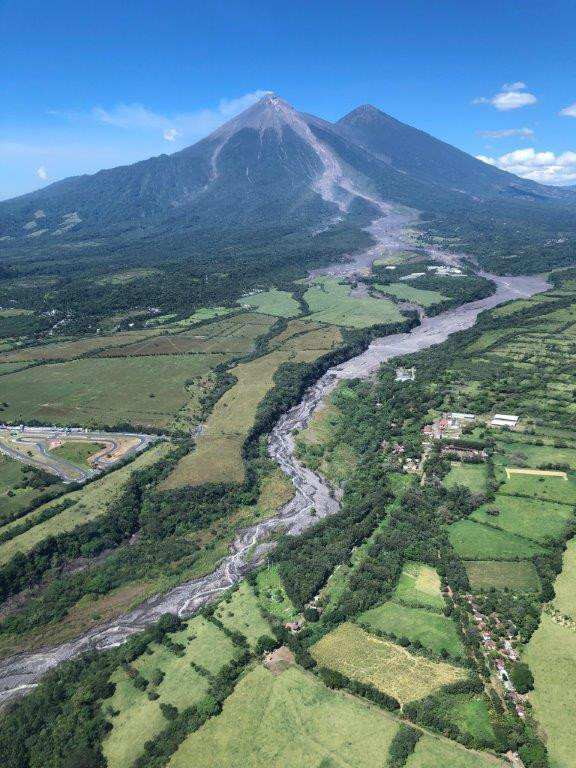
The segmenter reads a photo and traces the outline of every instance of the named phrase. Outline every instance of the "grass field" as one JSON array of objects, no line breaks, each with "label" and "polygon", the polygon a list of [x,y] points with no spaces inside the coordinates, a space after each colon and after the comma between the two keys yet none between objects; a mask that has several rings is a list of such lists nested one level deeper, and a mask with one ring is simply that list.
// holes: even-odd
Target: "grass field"
[{"label": "grass field", "polygon": [[524,300],[517,300],[491,310],[492,317],[506,317],[512,315],[529,308],[540,305],[546,305],[557,301],[553,298],[548,296],[537,296]]},{"label": "grass field", "polygon": [[396,719],[357,699],[326,688],[312,676],[293,666],[278,676],[261,667],[257,667],[242,679],[224,705],[222,713],[208,722],[183,742],[168,764],[169,768],[190,768],[194,765],[204,768],[315,768],[372,768],[383,765],[391,741],[398,727]]},{"label": "grass field", "polygon": [[[242,458],[242,446],[250,429],[253,425],[258,405],[267,392],[274,386],[274,376],[279,366],[286,362],[310,362],[332,349],[334,338],[323,336],[326,348],[307,348],[308,334],[298,335],[297,348],[286,347],[290,341],[289,337],[280,348],[246,363],[240,363],[231,370],[237,381],[216,403],[196,443],[196,448],[182,459],[161,486],[168,489],[213,482],[242,482],[244,478],[244,466]],[[311,334],[317,334],[314,329]]]},{"label": "grass field", "polygon": [[416,288],[404,282],[398,282],[387,285],[373,285],[377,290],[401,300],[414,303],[424,307],[428,307],[446,300],[447,298],[437,291],[425,290]]},{"label": "grass field", "polygon": [[63,425],[81,423],[87,426],[101,424],[113,425],[121,422],[162,427],[167,425],[188,400],[185,382],[206,372],[213,366],[228,359],[223,355],[195,355],[189,356],[105,359],[91,358],[35,367],[2,377],[2,397],[9,404],[4,413],[4,418],[18,422],[28,422],[33,419]]},{"label": "grass field", "polygon": [[262,616],[259,609],[258,601],[251,586],[242,580],[239,588],[217,606],[214,616],[221,621],[225,627],[243,634],[253,648],[260,636],[272,634],[268,623]]},{"label": "grass field", "polygon": [[441,611],[444,607],[445,603],[440,590],[440,578],[436,570],[425,564],[413,562],[406,562],[404,566],[394,594],[396,599],[411,605],[436,608]]},{"label": "grass field", "polygon": [[276,615],[285,622],[292,621],[297,615],[294,606],[285,591],[276,566],[271,566],[259,571],[257,578],[257,584],[259,592],[259,601],[263,608],[269,613]]},{"label": "grass field", "polygon": [[390,601],[361,613],[358,617],[358,622],[383,631],[389,634],[393,633],[399,638],[404,637],[412,642],[420,641],[424,647],[438,654],[444,649],[453,657],[464,656],[464,650],[454,623],[450,618],[422,608],[412,608]]},{"label": "grass field", "polygon": [[371,635],[354,624],[344,623],[317,642],[311,649],[311,653],[319,665],[334,669],[351,678],[373,685],[380,690],[398,699],[402,704],[422,698],[436,691],[445,685],[466,678],[467,672],[446,663],[434,662],[424,657],[414,655],[398,645]]},{"label": "grass field", "polygon": [[37,346],[32,346],[5,352],[0,354],[0,362],[28,361],[41,360],[71,360],[87,353],[103,349],[130,344],[143,339],[152,337],[161,330],[140,330],[138,331],[129,331],[106,336],[105,335],[85,338],[79,340],[58,342]]},{"label": "grass field", "polygon": [[486,489],[486,469],[484,464],[478,464],[458,463],[453,464],[448,475],[444,478],[443,483],[448,488],[457,485],[465,485],[474,493],[483,493]]},{"label": "grass field", "polygon": [[44,505],[13,522],[0,528],[2,532],[29,520],[33,520],[45,510],[66,500],[72,500],[76,502],[70,507],[14,538],[0,545],[0,564],[4,564],[19,552],[26,552],[45,538],[69,531],[81,524],[89,521],[103,514],[111,502],[120,495],[131,473],[136,469],[145,467],[167,456],[172,449],[170,443],[164,442],[153,446],[144,453],[138,456],[129,464],[103,476],[82,488]]},{"label": "grass field", "polygon": [[205,695],[209,681],[189,666],[192,661],[214,673],[234,656],[234,646],[222,631],[201,616],[190,621],[187,628],[171,636],[173,641],[185,645],[185,656],[179,657],[164,646],[151,644],[152,655],[143,654],[132,665],[149,682],[154,670],[159,669],[166,675],[159,685],[150,687],[158,692],[159,698],[154,701],[148,699],[146,691],[138,690],[123,668],[119,668],[111,678],[117,688],[112,697],[103,703],[104,713],[110,708],[120,713],[108,719],[113,727],[103,744],[103,751],[109,768],[125,768],[133,763],[143,749],[144,743],[165,728],[168,724],[160,709],[161,702],[183,709],[197,702]]},{"label": "grass field", "polygon": [[274,289],[253,294],[238,299],[237,304],[246,305],[255,308],[256,312],[260,312],[278,317],[292,318],[300,314],[301,310],[299,302],[288,292],[281,291]]},{"label": "grass field", "polygon": [[576,620],[576,539],[571,539],[568,543],[563,556],[563,568],[561,573],[557,578],[554,586],[556,595],[554,601],[555,607],[562,613],[570,616]]},{"label": "grass field", "polygon": [[199,309],[187,318],[174,323],[175,326],[183,327],[192,326],[202,322],[234,313],[236,311],[234,308],[217,306],[218,307],[205,307]]},{"label": "grass field", "polygon": [[464,733],[469,733],[477,739],[486,743],[493,743],[495,736],[486,702],[483,695],[461,694],[447,694],[441,697],[446,706],[445,711],[449,719]]},{"label": "grass field", "polygon": [[374,325],[400,321],[404,319],[396,305],[390,300],[367,297],[357,298],[349,296],[351,288],[349,284],[341,284],[336,278],[323,277],[314,279],[313,283],[303,296],[312,313],[311,319],[319,322],[356,328],[364,328]]},{"label": "grass field", "polygon": [[[43,492],[29,487],[21,488],[15,488],[26,481],[25,466],[19,462],[8,457],[0,453],[0,527],[3,514],[11,514],[24,509],[31,503]],[[14,494],[11,496],[6,495],[10,492]]]},{"label": "grass field", "polygon": [[474,560],[508,560],[516,558],[527,559],[542,551],[541,546],[531,540],[469,520],[461,520],[449,526],[448,531],[450,541],[455,550],[463,559]]},{"label": "grass field", "polygon": [[405,764],[405,768],[437,768],[444,766],[451,768],[504,768],[510,764],[500,760],[490,755],[477,752],[472,752],[450,741],[437,739],[429,735],[424,735],[418,742],[414,751]]},{"label": "grass field", "polygon": [[573,725],[576,720],[576,631],[555,622],[551,616],[543,614],[540,625],[532,637],[522,658],[529,665],[535,679],[535,689],[530,695],[534,715],[545,733],[551,768],[573,768],[576,751],[576,730]]},{"label": "grass field", "polygon": [[539,499],[567,504],[576,504],[576,483],[573,475],[569,475],[567,481],[561,478],[553,477],[541,477],[522,475],[513,475],[509,478],[506,478],[499,489],[501,493],[510,494],[518,494]]},{"label": "grass field", "polygon": [[576,468],[576,449],[572,448],[557,448],[552,445],[531,445],[525,442],[514,442],[498,441],[494,458],[496,462],[513,467],[518,464],[513,460],[516,456],[522,458],[527,466],[534,467],[549,463],[557,463],[568,464],[571,468]]},{"label": "grass field", "polygon": [[83,467],[90,467],[87,459],[104,448],[104,444],[100,443],[79,441],[70,441],[50,450],[49,453],[57,457]]},{"label": "grass field", "polygon": [[[536,541],[543,542],[548,538],[555,539],[562,537],[568,521],[574,518],[574,511],[572,506],[526,498],[497,494],[494,501],[482,506],[471,515],[471,519]],[[499,510],[498,516],[488,514],[486,510]]]},{"label": "grass field", "polygon": [[488,590],[492,588],[499,589],[509,588],[516,590],[537,590],[541,587],[538,575],[532,562],[520,561],[494,561],[478,560],[476,561],[468,561],[464,563],[471,586],[473,590],[483,589]]}]

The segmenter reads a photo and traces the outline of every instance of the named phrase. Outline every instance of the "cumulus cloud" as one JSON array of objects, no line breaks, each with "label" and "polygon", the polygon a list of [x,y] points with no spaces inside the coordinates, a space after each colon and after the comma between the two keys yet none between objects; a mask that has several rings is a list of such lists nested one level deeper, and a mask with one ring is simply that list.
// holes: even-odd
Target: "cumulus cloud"
[{"label": "cumulus cloud", "polygon": [[47,172],[44,166],[40,166],[36,171],[36,175],[41,179],[43,180],[47,180],[48,176],[47,177]]},{"label": "cumulus cloud", "polygon": [[128,104],[122,103],[109,108],[95,107],[88,113],[60,112],[54,111],[51,113],[71,119],[89,119],[98,123],[126,130],[151,133],[159,132],[165,140],[172,142],[179,138],[184,138],[190,142],[203,137],[265,96],[269,91],[257,90],[232,99],[222,98],[216,108],[207,108],[190,112],[167,114],[156,112],[139,103]]},{"label": "cumulus cloud", "polygon": [[488,104],[493,106],[500,111],[509,111],[533,104],[537,102],[537,97],[527,91],[527,87],[525,83],[519,81],[512,83],[503,85],[500,92],[491,97],[481,97],[473,100],[473,104]]},{"label": "cumulus cloud", "polygon": [[514,128],[510,129],[504,129],[489,131],[479,131],[478,134],[481,138],[494,139],[506,138],[515,136],[526,137],[530,137],[534,135],[534,130],[529,128]]},{"label": "cumulus cloud", "polygon": [[576,119],[576,103],[573,104],[568,106],[560,111],[560,115],[564,116],[575,117]]},{"label": "cumulus cloud", "polygon": [[177,129],[169,128],[171,129],[166,129],[163,134],[163,138],[168,141],[173,141],[178,137],[182,136],[183,135],[176,130]]},{"label": "cumulus cloud", "polygon": [[483,155],[476,155],[477,159],[524,178],[546,184],[557,185],[563,185],[576,184],[576,152],[567,151],[557,155],[550,151],[536,152],[533,147],[524,149],[519,149],[496,158]]}]

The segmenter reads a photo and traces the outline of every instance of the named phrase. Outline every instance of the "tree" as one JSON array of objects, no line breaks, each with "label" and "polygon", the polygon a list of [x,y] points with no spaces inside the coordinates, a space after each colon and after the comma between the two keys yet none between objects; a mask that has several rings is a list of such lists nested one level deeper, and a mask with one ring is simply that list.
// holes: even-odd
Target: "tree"
[{"label": "tree", "polygon": [[519,694],[525,694],[534,688],[534,679],[531,671],[528,665],[522,662],[517,662],[512,668],[510,674],[511,680]]}]

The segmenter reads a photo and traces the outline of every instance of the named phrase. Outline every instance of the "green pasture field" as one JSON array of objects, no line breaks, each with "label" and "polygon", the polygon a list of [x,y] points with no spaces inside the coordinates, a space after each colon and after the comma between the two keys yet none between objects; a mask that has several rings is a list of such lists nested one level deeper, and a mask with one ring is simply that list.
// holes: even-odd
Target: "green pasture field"
[{"label": "green pasture field", "polygon": [[327,688],[315,677],[294,666],[276,676],[259,665],[241,679],[225,703],[221,714],[211,719],[200,729],[186,738],[168,764],[169,768],[189,768],[194,765],[210,768],[298,768],[306,766],[328,768],[371,768],[382,765],[399,724],[393,717],[358,699]]},{"label": "green pasture field", "polygon": [[573,725],[576,720],[576,632],[573,627],[563,626],[543,612],[540,624],[527,646],[522,658],[529,666],[534,676],[535,686],[529,698],[533,706],[533,714],[543,731],[549,754],[551,768],[573,768],[576,751],[576,730]]},{"label": "green pasture field", "polygon": [[555,592],[554,605],[561,613],[570,616],[576,621],[576,539],[571,539],[568,543],[563,556],[563,568],[561,573],[557,578],[554,585]]},{"label": "green pasture field", "polygon": [[468,733],[480,741],[487,743],[494,743],[495,736],[486,702],[483,695],[459,694],[440,694],[443,710],[451,721],[464,733]]},{"label": "green pasture field", "polygon": [[22,361],[23,362],[4,363],[0,363],[0,376],[20,370],[28,367],[29,363]]},{"label": "green pasture field", "polygon": [[[102,707],[112,727],[103,744],[103,752],[109,768],[124,768],[131,765],[143,751],[144,743],[169,725],[159,708],[161,703],[170,704],[182,710],[201,700],[207,692],[208,680],[191,667],[190,662],[194,662],[214,673],[234,657],[234,646],[222,631],[201,616],[190,621],[186,629],[171,635],[172,641],[185,645],[185,656],[179,657],[164,646],[153,643],[150,647],[153,654],[144,654],[131,664],[149,683],[148,690],[155,690],[160,697],[152,702],[147,696],[147,692],[137,689],[125,670],[119,667],[110,679],[117,686],[112,697],[104,701]],[[157,686],[150,684],[150,677],[157,668],[165,674],[163,681]],[[118,715],[110,716],[110,710],[119,711]]]},{"label": "green pasture field", "polygon": [[0,316],[5,318],[9,317],[13,317],[33,314],[33,310],[26,309],[20,308],[5,308],[0,310]]},{"label": "green pasture field", "polygon": [[464,563],[471,586],[473,590],[488,590],[492,588],[499,589],[509,588],[515,590],[536,591],[540,589],[540,581],[536,570],[532,562],[522,561],[495,561],[477,560],[475,561],[465,561]]},{"label": "green pasture field", "polygon": [[218,307],[204,307],[199,309],[188,317],[173,323],[173,327],[190,327],[209,320],[226,316],[237,312],[237,308],[217,306]]},{"label": "green pasture field", "polygon": [[394,633],[398,639],[404,637],[412,642],[420,641],[424,647],[439,655],[444,648],[451,657],[459,657],[464,655],[464,649],[452,619],[429,610],[421,608],[412,608],[390,601],[361,613],[357,618],[358,622],[390,634]]},{"label": "green pasture field", "polygon": [[461,558],[471,560],[494,560],[529,559],[534,555],[543,551],[540,545],[523,537],[483,525],[472,520],[461,520],[448,526],[449,539],[452,545]]},{"label": "green pasture field", "polygon": [[414,751],[405,764],[405,768],[438,768],[444,766],[451,768],[504,768],[510,764],[487,754],[468,750],[454,742],[437,739],[426,733],[417,743]]},{"label": "green pasture field", "polygon": [[273,614],[285,622],[292,621],[296,618],[297,613],[290,599],[286,593],[276,566],[269,566],[258,572],[257,577],[257,585],[259,593],[259,601],[264,610],[271,614]]},{"label": "green pasture field", "polygon": [[567,480],[559,477],[543,477],[524,475],[513,475],[509,478],[505,478],[499,489],[500,493],[511,495],[517,494],[537,499],[565,504],[576,504],[576,483],[574,475],[569,474]]},{"label": "green pasture field", "polygon": [[299,302],[293,298],[291,293],[274,288],[269,290],[245,296],[236,301],[243,306],[249,306],[260,312],[278,317],[290,318],[295,317],[301,313],[301,308]]},{"label": "green pasture field", "polygon": [[216,618],[220,620],[224,626],[231,630],[237,631],[245,636],[252,648],[262,635],[271,635],[271,628],[260,612],[258,601],[251,586],[242,580],[239,588],[218,604],[214,614]]},{"label": "green pasture field", "polygon": [[146,467],[168,455],[172,449],[171,443],[163,442],[153,446],[138,456],[130,463],[93,481],[80,489],[45,504],[13,522],[0,527],[0,532],[4,532],[29,520],[33,520],[45,510],[61,503],[65,500],[74,500],[74,504],[51,518],[36,525],[18,536],[0,545],[0,565],[4,564],[19,552],[26,552],[45,538],[66,532],[105,513],[110,503],[120,495],[132,472],[137,469]]},{"label": "green pasture field", "polygon": [[505,338],[511,335],[510,329],[501,329],[497,330],[485,331],[481,336],[469,345],[466,349],[466,353],[479,353],[483,352],[490,347]]},{"label": "green pasture field", "polygon": [[72,441],[64,443],[56,448],[52,448],[48,453],[82,467],[89,467],[87,459],[104,448],[104,443]]},{"label": "green pasture field", "polygon": [[311,319],[319,322],[355,328],[366,328],[374,325],[400,321],[404,319],[397,306],[390,300],[367,297],[357,298],[350,296],[351,286],[347,284],[342,284],[335,278],[323,277],[314,279],[313,283],[303,296],[312,313]]},{"label": "green pasture field", "polygon": [[532,445],[525,442],[509,442],[498,440],[494,460],[507,466],[523,466],[523,464],[510,460],[516,457],[520,459],[524,458],[525,465],[531,468],[536,468],[541,465],[550,463],[567,464],[576,470],[576,448],[558,448],[551,445]]},{"label": "green pasture field", "polygon": [[486,468],[484,464],[458,463],[452,465],[450,471],[443,481],[443,484],[448,488],[458,485],[462,485],[466,486],[474,493],[482,493],[486,491]]},{"label": "green pasture field", "polygon": [[[15,487],[25,481],[26,477],[25,471],[26,469],[25,465],[0,453],[0,527],[3,514],[11,514],[24,509],[37,498],[44,492],[29,487],[16,489]],[[14,495],[9,497],[7,494],[12,491]]]},{"label": "green pasture field", "polygon": [[319,665],[333,669],[353,679],[370,684],[399,700],[401,704],[420,699],[437,691],[443,686],[467,678],[467,672],[444,662],[435,662],[421,656],[413,655],[404,648],[386,640],[373,636],[354,624],[344,623],[322,638],[310,649],[312,655]]},{"label": "green pasture field", "polygon": [[[240,363],[231,370],[237,381],[217,402],[196,442],[196,448],[182,459],[161,486],[168,489],[214,482],[242,482],[244,478],[244,464],[242,458],[242,445],[253,424],[259,402],[274,385],[274,375],[281,364],[287,362],[311,362],[333,348],[307,349],[307,333],[297,337],[301,349],[281,348],[246,363]],[[326,340],[326,344],[333,342]]]},{"label": "green pasture field", "polygon": [[441,592],[441,584],[439,575],[435,569],[425,564],[414,562],[406,562],[404,566],[394,593],[395,599],[410,605],[418,607],[428,607],[442,610],[445,605]]},{"label": "green pasture field", "polygon": [[117,272],[102,276],[94,280],[95,284],[104,286],[107,285],[124,285],[148,277],[160,274],[160,270],[149,268],[138,268],[134,269]]},{"label": "green pasture field", "polygon": [[[495,500],[480,507],[471,515],[471,519],[538,542],[543,542],[547,539],[558,539],[562,537],[568,521],[574,518],[574,507],[567,505],[520,497],[497,494]],[[497,516],[488,514],[487,510],[496,510],[500,510]]]},{"label": "green pasture field", "polygon": [[73,340],[55,342],[47,344],[17,348],[0,354],[0,362],[25,362],[55,360],[71,360],[96,351],[130,344],[143,339],[150,338],[161,332],[160,328],[155,330],[142,330],[122,332],[110,335],[104,335]]},{"label": "green pasture field", "polygon": [[375,284],[373,287],[382,293],[390,295],[400,300],[415,303],[424,307],[429,307],[448,299],[437,291],[420,289],[403,282],[398,282],[386,285]]},{"label": "green pasture field", "polygon": [[[525,300],[516,300],[491,310],[491,315],[494,317],[507,317],[532,307],[546,304],[550,305],[555,303],[557,299],[551,296],[542,295],[538,295]],[[550,307],[546,307],[543,309],[547,309]]]},{"label": "green pasture field", "polygon": [[186,382],[207,372],[212,367],[228,358],[224,355],[196,355],[159,358],[123,358],[109,359],[89,358],[62,363],[39,366],[2,377],[2,397],[9,404],[3,414],[5,419],[17,422],[28,422],[35,419],[45,422],[64,425],[81,423],[87,426],[103,424],[112,425],[122,422],[129,422],[136,425],[161,427],[167,426],[189,399],[186,389]]}]

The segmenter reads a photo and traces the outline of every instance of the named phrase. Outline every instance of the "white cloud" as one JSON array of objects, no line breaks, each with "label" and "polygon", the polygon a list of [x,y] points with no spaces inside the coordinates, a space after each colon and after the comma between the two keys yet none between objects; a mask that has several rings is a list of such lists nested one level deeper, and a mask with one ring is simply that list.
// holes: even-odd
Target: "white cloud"
[{"label": "white cloud", "polygon": [[529,128],[514,128],[512,129],[504,129],[489,131],[479,131],[478,134],[481,138],[492,139],[506,138],[515,136],[530,137],[534,135],[534,130]]},{"label": "white cloud", "polygon": [[509,111],[533,104],[537,102],[537,98],[532,94],[526,91],[527,85],[520,81],[513,83],[503,85],[500,92],[489,98],[483,97],[474,99],[472,103],[477,104],[490,104],[500,111]]},{"label": "white cloud", "polygon": [[233,99],[221,99],[216,108],[208,108],[186,113],[163,114],[149,109],[141,104],[119,104],[107,109],[100,107],[93,108],[88,114],[65,112],[52,112],[52,114],[63,115],[69,119],[88,118],[95,122],[126,130],[144,132],[160,132],[165,140],[173,142],[178,138],[184,138],[189,142],[202,138],[256,102],[270,91],[258,90]]},{"label": "white cloud", "polygon": [[183,135],[176,130],[177,129],[169,128],[171,129],[166,129],[163,134],[163,138],[168,141],[173,141],[178,137],[182,136]]},{"label": "white cloud", "polygon": [[47,180],[48,176],[47,177],[47,172],[44,166],[40,166],[36,171],[36,173],[39,178],[43,180]]},{"label": "white cloud", "polygon": [[477,159],[524,178],[546,184],[561,185],[576,184],[576,152],[567,151],[557,155],[550,151],[537,152],[532,148],[519,149],[496,158],[478,154]]},{"label": "white cloud", "polygon": [[573,104],[568,106],[560,111],[560,115],[564,116],[575,117],[576,119],[576,103]]}]

